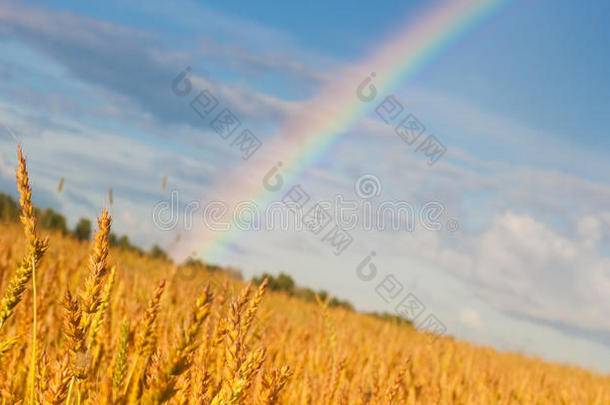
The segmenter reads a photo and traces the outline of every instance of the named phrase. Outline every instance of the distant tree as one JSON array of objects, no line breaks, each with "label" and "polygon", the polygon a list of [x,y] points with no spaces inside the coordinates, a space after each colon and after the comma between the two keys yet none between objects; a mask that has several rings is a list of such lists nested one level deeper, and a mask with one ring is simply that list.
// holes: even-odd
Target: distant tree
[{"label": "distant tree", "polygon": [[270,281],[273,276],[267,273],[264,273],[260,276],[254,276],[251,281],[254,284],[257,286],[261,284],[264,280],[266,278],[268,278]]},{"label": "distant tree", "polygon": [[[217,272],[222,270],[221,266],[214,264],[206,264],[206,267],[208,271],[213,272]],[[194,259],[194,260],[198,260],[199,261],[198,259]]]},{"label": "distant tree", "polygon": [[115,233],[111,232],[108,237],[110,246],[117,246],[118,244],[118,237]]},{"label": "distant tree", "polygon": [[0,220],[9,221],[14,221],[18,220],[20,211],[20,207],[16,200],[9,195],[0,192]]},{"label": "distant tree", "polygon": [[[293,279],[288,275],[284,273],[280,273],[277,277],[265,272],[260,276],[252,278],[252,282],[256,285],[260,285],[266,277],[268,280],[268,288],[273,291],[282,291],[290,295],[297,297],[306,301],[314,302],[316,295],[323,301],[326,301],[329,297],[328,292],[321,290],[316,293],[314,290],[304,287],[297,287]],[[353,305],[348,300],[341,300],[333,297],[329,301],[329,306],[334,307],[341,307],[353,311],[354,309]]]},{"label": "distant tree", "polygon": [[68,233],[68,229],[66,224],[66,220],[64,216],[50,208],[48,208],[40,213],[40,225],[45,228],[58,231],[64,234]]},{"label": "distant tree", "polygon": [[300,287],[302,288],[297,288],[295,291],[295,296],[310,302],[315,302],[315,297],[316,293],[312,289],[305,287]]},{"label": "distant tree", "polygon": [[[184,266],[189,266],[193,267],[202,268],[206,267],[204,263],[199,259],[198,259],[191,256],[187,257],[182,264]],[[210,269],[211,266],[207,266],[208,271],[215,271],[217,266],[213,266],[214,268],[215,269]]]},{"label": "distant tree", "polygon": [[274,281],[274,289],[287,292],[289,294],[294,294],[295,283],[293,279],[288,275],[284,273],[280,273]]},{"label": "distant tree", "polygon": [[329,301],[329,306],[334,307],[340,307],[348,310],[353,311],[354,309],[353,305],[348,301],[346,300],[341,300],[334,297]]},{"label": "distant tree", "polygon": [[133,247],[127,235],[123,235],[118,239],[118,243],[117,244],[121,249],[126,250],[131,250]]},{"label": "distant tree", "polygon": [[324,290],[319,290],[317,294],[319,298],[323,301],[326,301],[328,297],[328,292],[327,292]]},{"label": "distant tree", "polygon": [[268,280],[268,289],[275,291],[283,291],[291,295],[294,294],[295,284],[294,280],[288,275],[284,273],[281,273],[276,277],[268,273],[263,273],[260,277],[255,277],[251,280],[257,285],[260,285],[266,277]]},{"label": "distant tree", "polygon": [[373,312],[368,314],[372,316],[385,321],[408,326],[413,327],[413,323],[411,320],[407,319],[395,314],[393,314],[386,312],[379,313],[375,312]]},{"label": "distant tree", "polygon": [[160,259],[166,261],[170,260],[166,252],[157,245],[155,243],[151,249],[149,253],[149,256],[154,259]]},{"label": "distant tree", "polygon": [[91,236],[91,221],[85,218],[81,218],[76,225],[73,232],[74,236],[79,240],[83,241],[84,240],[89,240]]},{"label": "distant tree", "polygon": [[122,235],[117,240],[115,235],[115,246],[119,247],[121,250],[125,250],[137,253],[140,255],[144,255],[145,253],[142,249],[135,245],[131,243],[128,236],[127,235]]}]

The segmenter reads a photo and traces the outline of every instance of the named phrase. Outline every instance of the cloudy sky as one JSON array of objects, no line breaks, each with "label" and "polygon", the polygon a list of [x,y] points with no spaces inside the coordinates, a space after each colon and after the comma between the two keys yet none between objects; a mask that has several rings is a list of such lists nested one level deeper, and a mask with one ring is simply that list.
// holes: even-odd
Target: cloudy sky
[{"label": "cloudy sky", "polygon": [[[290,122],[313,122],[342,113],[332,97],[322,100],[334,87],[356,89],[370,71],[354,73],[355,69],[430,11],[451,7],[452,1],[321,2],[208,2],[108,1],[94,6],[75,1],[0,2],[0,190],[14,195],[15,144],[7,127],[22,141],[31,167],[36,204],[62,210],[72,226],[80,216],[93,218],[108,201],[108,189],[113,189],[114,228],[146,248],[157,242],[180,260],[187,254],[239,268],[247,278],[264,271],[290,273],[299,284],[327,290],[365,310],[396,312],[406,297],[415,297],[423,307],[416,323],[433,314],[453,337],[610,372],[610,159],[610,106],[608,68],[610,58],[609,2],[509,1],[472,21],[387,91],[427,130],[447,149],[435,164],[415,144],[409,145],[371,108],[358,115],[310,159],[294,160],[276,140],[292,138]],[[269,202],[279,201],[296,184],[311,197],[308,208],[316,202],[344,200],[356,205],[357,223],[348,230],[352,242],[337,256],[323,233],[290,229],[213,230],[202,221],[204,208],[222,201],[235,213],[235,203],[228,196],[251,196],[245,203],[263,212]],[[263,144],[249,160],[230,138],[225,139],[189,105],[192,98],[177,96],[172,82],[188,65],[190,85],[213,96],[220,108],[226,108]],[[406,202],[415,216],[413,229],[372,229],[365,224],[368,206],[374,211],[383,203]],[[173,194],[179,222],[168,230],[153,221],[156,208],[171,206]],[[280,161],[287,181],[279,192],[264,184],[260,178]],[[66,180],[61,194],[55,191],[62,176]],[[185,227],[190,208],[195,219]],[[425,211],[432,204],[443,212]]]}]

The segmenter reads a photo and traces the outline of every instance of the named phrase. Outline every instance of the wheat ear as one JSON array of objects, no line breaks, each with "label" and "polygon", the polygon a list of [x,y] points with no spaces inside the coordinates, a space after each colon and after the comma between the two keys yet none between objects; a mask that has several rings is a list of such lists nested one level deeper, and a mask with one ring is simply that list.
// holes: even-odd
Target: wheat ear
[{"label": "wheat ear", "polygon": [[263,392],[261,393],[260,404],[263,405],[273,405],[277,403],[280,392],[284,387],[291,375],[290,369],[287,365],[278,370],[272,370],[264,375],[262,383],[263,385]]},{"label": "wheat ear", "polygon": [[167,401],[174,395],[177,378],[189,368],[191,364],[190,357],[197,347],[197,337],[204,321],[210,313],[211,297],[209,285],[197,300],[191,318],[189,325],[176,346],[172,348],[169,358],[165,367],[159,367],[153,386],[147,397],[151,403],[162,403]]},{"label": "wheat ear", "polygon": [[25,159],[22,153],[22,149],[18,145],[18,157],[19,165],[16,172],[17,180],[17,184],[20,195],[19,201],[21,206],[21,212],[20,219],[23,225],[25,235],[28,246],[27,252],[21,263],[18,267],[13,277],[9,282],[4,296],[0,304],[0,330],[13,313],[15,307],[22,299],[23,293],[30,280],[34,265],[37,265],[47,249],[48,245],[48,239],[40,240],[36,233],[36,228],[37,222],[31,197],[32,192],[30,186],[28,173]]}]

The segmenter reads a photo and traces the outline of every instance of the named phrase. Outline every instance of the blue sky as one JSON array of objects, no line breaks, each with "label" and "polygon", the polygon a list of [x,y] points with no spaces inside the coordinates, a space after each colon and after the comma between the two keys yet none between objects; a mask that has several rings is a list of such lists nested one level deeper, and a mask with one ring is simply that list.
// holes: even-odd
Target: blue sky
[{"label": "blue sky", "polygon": [[[366,283],[356,277],[355,268],[373,249],[380,277],[392,275],[446,325],[447,333],[473,342],[610,371],[610,198],[609,169],[610,79],[607,74],[610,57],[609,3],[601,2],[511,1],[472,26],[431,59],[417,74],[391,91],[447,148],[447,153],[432,168],[373,113],[362,117],[297,180],[317,199],[354,198],[354,182],[364,173],[374,174],[380,180],[383,201],[407,201],[417,207],[438,200],[445,208],[442,221],[457,220],[460,230],[398,232],[353,230],[354,244],[337,258],[309,233],[277,231],[244,232],[210,260],[241,268],[246,278],[263,271],[289,273],[301,284],[328,290],[364,310],[391,311],[395,309],[375,293],[378,282]],[[196,84],[207,87],[267,144],[286,120],[303,113],[306,103],[330,83],[346,79],[340,74],[382,46],[398,30],[416,22],[421,10],[433,5],[425,1],[256,3],[196,2],[110,1],[94,5],[76,1],[28,2],[0,1],[0,122],[14,130],[23,142],[32,172],[35,202],[63,210],[73,225],[80,216],[94,217],[107,201],[107,188],[114,188],[114,227],[147,248],[156,242],[169,249],[175,245],[176,232],[163,232],[152,224],[153,207],[177,189],[181,202],[222,200],[218,185],[238,170],[248,177],[248,164],[171,92],[171,80],[189,64]],[[15,195],[13,172],[15,146],[4,128],[0,132],[0,188]],[[63,193],[55,192],[60,177],[66,178]],[[279,151],[273,151],[270,162],[283,159]],[[168,188],[161,191],[160,182],[168,174]]]}]

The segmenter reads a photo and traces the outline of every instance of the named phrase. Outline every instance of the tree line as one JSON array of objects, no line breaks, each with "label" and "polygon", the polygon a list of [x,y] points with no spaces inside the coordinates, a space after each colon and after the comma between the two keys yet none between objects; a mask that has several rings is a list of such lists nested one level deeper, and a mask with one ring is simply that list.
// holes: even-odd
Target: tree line
[{"label": "tree line", "polygon": [[[35,215],[38,221],[39,226],[45,229],[58,232],[66,236],[70,236],[78,240],[83,241],[91,240],[92,234],[92,222],[86,218],[80,218],[75,225],[73,229],[69,229],[65,216],[51,208],[41,209],[35,208]],[[118,248],[135,252],[141,255],[147,255],[153,258],[169,261],[168,255],[156,244],[147,252],[132,243],[127,235],[123,235],[119,236],[112,232],[109,236],[110,245]],[[0,221],[5,222],[14,222],[18,221],[21,210],[18,202],[10,195],[0,192]]]},{"label": "tree line", "polygon": [[[72,229],[68,228],[66,218],[51,208],[41,209],[35,208],[35,214],[41,227],[69,236],[81,241],[90,240],[92,235],[92,222],[86,218],[80,218]],[[262,275],[253,277],[252,282],[258,286],[266,277],[268,281],[268,288],[274,291],[280,291],[288,295],[308,301],[315,302],[316,295],[325,302],[330,295],[324,290],[315,291],[307,287],[298,287],[292,277],[284,273],[280,273],[276,276],[265,272]],[[118,236],[112,232],[109,236],[110,245],[122,249],[132,251],[141,255],[146,255],[152,258],[172,262],[165,251],[156,244],[147,252],[132,243],[127,235]],[[9,195],[0,192],[0,221],[7,222],[15,222],[19,220],[20,207],[17,201]],[[243,279],[240,270],[229,268],[222,268],[216,265],[204,263],[198,259],[189,257],[182,265],[206,270],[210,272],[220,271],[238,279]],[[402,324],[412,325],[412,322],[397,315],[386,312],[371,312],[367,314],[381,319]],[[329,307],[340,307],[354,312],[353,303],[332,296],[329,301]]]}]

